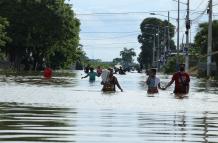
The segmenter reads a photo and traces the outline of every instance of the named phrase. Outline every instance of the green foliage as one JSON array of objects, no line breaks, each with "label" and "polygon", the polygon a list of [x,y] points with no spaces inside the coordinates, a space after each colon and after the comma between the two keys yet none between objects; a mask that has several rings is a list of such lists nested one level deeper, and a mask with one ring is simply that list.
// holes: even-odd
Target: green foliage
[{"label": "green foliage", "polygon": [[[201,52],[198,52],[202,55],[206,55],[207,53],[208,36],[208,23],[201,23],[200,25],[199,23],[199,28],[198,32],[195,37],[195,41],[196,49]],[[213,23],[212,27],[213,33],[212,32],[213,40],[213,44],[212,42],[213,48],[213,52],[218,51],[218,20],[214,20]],[[218,56],[214,54],[213,59],[216,63],[217,66],[218,64]],[[217,67],[217,72],[218,70],[218,65]]]},{"label": "green foliage", "polygon": [[201,55],[201,52],[199,47],[198,47],[194,44],[190,44],[189,53],[190,55],[195,56],[197,57]]},{"label": "green foliage", "polygon": [[6,30],[6,29],[9,25],[9,22],[4,18],[0,17],[0,60],[4,59],[5,57],[4,52],[2,51],[6,50],[4,48],[7,43],[11,41],[11,40],[8,36]]},{"label": "green foliage", "polygon": [[80,22],[75,16],[71,6],[68,4],[66,4],[64,0],[1,0],[0,7],[0,16],[7,18],[10,24],[11,25],[7,28],[7,32],[12,41],[5,49],[5,53],[8,53],[11,62],[16,64],[14,65],[19,67],[20,63],[24,64],[26,69],[32,68],[33,69],[42,69],[44,63],[51,65],[52,68],[62,68],[66,67],[75,62],[78,57],[79,36],[80,26]]},{"label": "green foliage", "polygon": [[[169,74],[176,72],[177,67],[178,65],[176,63],[176,56],[172,57],[170,57],[167,62],[164,66],[163,69],[164,69],[164,73]],[[180,55],[178,59],[179,61],[179,63],[184,63],[184,57]]]},{"label": "green foliage", "polygon": [[122,62],[122,58],[114,58],[116,59],[112,59],[114,60],[112,61],[114,65],[115,65],[119,63],[121,64]]},{"label": "green foliage", "polygon": [[120,50],[120,55],[122,58],[122,60],[125,66],[128,66],[132,64],[133,62],[133,57],[136,56],[136,53],[135,53],[133,48],[127,49],[128,48],[124,48],[121,52]]},{"label": "green foliage", "polygon": [[[156,48],[158,44],[157,35],[158,33],[159,35],[159,37],[160,50],[163,51],[164,45],[166,45],[168,44],[166,38],[167,40],[167,28],[169,23],[170,27],[169,25],[170,36],[171,40],[168,42],[170,42],[171,50],[173,50],[175,49],[175,45],[172,39],[173,36],[174,38],[174,33],[175,27],[170,23],[167,22],[169,21],[162,21],[161,19],[153,18],[148,18],[144,19],[140,26],[141,32],[141,33],[138,37],[138,42],[142,44],[141,49],[141,53],[139,54],[138,61],[141,64],[139,65],[143,65],[147,68],[150,66],[148,65],[152,65],[152,51],[154,43],[154,38],[155,40],[155,42]],[[158,32],[158,28],[159,30],[159,34]],[[163,43],[163,45],[160,44],[161,43]],[[165,40],[165,43],[164,42]],[[161,55],[161,52],[160,53]]]},{"label": "green foliage", "polygon": [[199,26],[198,30],[199,30],[196,35],[195,38],[195,49],[201,53],[202,54],[206,54],[207,52],[207,45],[208,29],[208,24],[206,23],[203,23],[199,24]]},{"label": "green foliage", "polygon": [[95,59],[97,60],[90,60],[85,64],[92,66],[90,67],[97,68],[99,66],[102,68],[107,68],[112,67],[113,63],[111,62],[104,62],[99,59]]},{"label": "green foliage", "polygon": [[133,65],[133,61],[134,61],[133,57],[137,55],[136,54],[133,48],[128,49],[124,47],[124,48],[121,52],[120,50],[120,54],[121,58],[117,58],[113,59],[113,65],[120,64],[126,68],[128,68]]}]

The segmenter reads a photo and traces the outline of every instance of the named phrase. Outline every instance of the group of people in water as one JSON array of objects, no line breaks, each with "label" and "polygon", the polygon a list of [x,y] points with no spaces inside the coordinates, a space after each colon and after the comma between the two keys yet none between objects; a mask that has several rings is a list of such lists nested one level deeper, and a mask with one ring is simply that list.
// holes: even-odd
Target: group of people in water
[{"label": "group of people in water", "polygon": [[82,79],[85,78],[89,77],[89,81],[94,83],[96,75],[98,77],[102,76],[102,80],[101,84],[103,85],[102,91],[116,91],[116,85],[121,91],[122,93],[123,91],[123,90],[120,85],[117,79],[114,75],[113,69],[111,68],[106,69],[108,70],[103,70],[98,67],[96,71],[98,72],[94,72],[94,68],[91,67],[90,69],[90,73],[89,71],[86,76],[82,77]]},{"label": "group of people in water", "polygon": [[[174,93],[177,94],[188,94],[189,90],[190,77],[188,73],[185,72],[185,64],[180,64],[179,67],[179,71],[173,74],[171,81],[164,87],[161,87],[160,80],[156,75],[156,71],[157,72],[155,68],[151,68],[147,73],[148,77],[146,81],[145,81],[148,87],[147,92],[149,94],[154,94],[159,92],[158,89],[163,90],[165,90],[175,82],[175,86]],[[94,68],[90,68],[90,72],[84,71],[88,74],[81,79],[89,77],[89,81],[91,82],[95,81],[95,76],[100,77],[101,75],[102,80],[101,84],[103,85],[102,91],[116,91],[116,85],[123,93],[123,90],[120,85],[117,78],[114,76],[114,72],[112,68],[111,68],[104,70],[102,70],[99,66],[96,71],[98,72],[94,72]]]}]

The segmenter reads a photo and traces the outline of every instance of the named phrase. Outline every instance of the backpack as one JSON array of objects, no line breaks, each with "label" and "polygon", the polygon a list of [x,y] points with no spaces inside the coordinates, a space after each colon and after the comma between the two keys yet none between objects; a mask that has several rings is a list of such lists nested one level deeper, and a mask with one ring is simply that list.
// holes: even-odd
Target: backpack
[{"label": "backpack", "polygon": [[178,90],[173,92],[176,93],[187,94],[189,91],[189,83],[188,83],[182,79],[182,76],[180,72],[179,73],[179,77],[181,81],[182,84],[179,85],[179,89],[176,89]]}]

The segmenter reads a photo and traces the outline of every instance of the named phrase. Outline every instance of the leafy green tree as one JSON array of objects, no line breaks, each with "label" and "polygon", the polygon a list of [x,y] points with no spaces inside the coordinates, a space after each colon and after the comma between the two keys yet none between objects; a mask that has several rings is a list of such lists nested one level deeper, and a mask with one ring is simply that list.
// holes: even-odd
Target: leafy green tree
[{"label": "leafy green tree", "polygon": [[54,68],[62,68],[68,66],[76,61],[77,56],[78,52],[79,41],[80,21],[76,18],[71,6],[72,5],[66,4],[64,0],[1,0],[0,5],[0,16],[7,18],[10,23],[10,25],[7,30],[8,34],[12,41],[6,48],[6,52],[10,58],[10,62],[14,63],[15,67],[19,69],[21,63],[25,65],[26,69],[30,68],[39,70],[42,69],[44,63],[48,64]]},{"label": "leafy green tree", "polygon": [[131,65],[133,62],[133,57],[136,56],[136,53],[135,53],[133,48],[127,49],[128,48],[124,48],[121,52],[120,50],[120,55],[122,59],[124,66],[128,66],[127,67]]},{"label": "leafy green tree", "polygon": [[7,35],[6,30],[6,29],[9,25],[9,22],[4,18],[0,17],[0,47],[4,47],[6,44],[10,39]]},{"label": "leafy green tree", "polygon": [[[206,55],[207,51],[208,39],[208,23],[203,23],[199,24],[199,30],[195,37],[195,46],[197,47],[195,47],[197,51],[200,51],[201,55]],[[212,47],[213,52],[218,51],[218,20],[214,20],[212,25],[213,35],[212,34],[213,38],[213,42],[212,45],[213,49]],[[212,59],[216,62],[216,65],[218,65],[218,57],[217,55],[214,55]],[[217,67],[217,72],[218,70],[218,66]]]},{"label": "leafy green tree", "polygon": [[119,63],[121,64],[122,62],[122,58],[114,58],[112,62],[113,62],[114,66],[115,65]]},{"label": "leafy green tree", "polygon": [[112,66],[113,65],[112,62],[104,62],[100,59],[89,59],[87,63],[87,65],[89,65],[94,68],[96,69],[99,65],[102,69],[103,68],[106,69]]},{"label": "leafy green tree", "polygon": [[7,34],[6,29],[9,25],[9,22],[4,18],[0,17],[0,59],[3,59],[5,56],[4,52],[5,50],[5,46],[9,41],[10,43],[10,39]]},{"label": "leafy green tree", "polygon": [[[158,44],[157,35],[159,36],[159,42],[161,53],[160,51],[160,55],[163,50],[164,45],[168,45],[167,36],[167,31],[168,25],[169,23],[170,39],[170,46],[171,50],[173,50],[175,49],[175,45],[172,39],[173,35],[174,37],[174,32],[175,28],[172,24],[165,20],[165,21],[160,20],[162,19],[154,18],[147,18],[143,20],[140,26],[141,32],[141,33],[138,37],[138,42],[142,44],[141,49],[141,53],[139,54],[138,61],[140,64],[141,65],[145,66],[146,68],[152,65],[152,55],[154,39],[155,39],[156,48]],[[161,44],[162,43],[164,44]]]},{"label": "leafy green tree", "polygon": [[87,54],[83,51],[82,47],[84,46],[80,44],[78,48],[77,49],[76,54],[77,52],[76,56],[77,54],[76,60],[77,58],[76,62],[75,66],[76,65],[75,69],[78,70],[82,70],[84,66],[88,64],[89,58],[85,55]]}]

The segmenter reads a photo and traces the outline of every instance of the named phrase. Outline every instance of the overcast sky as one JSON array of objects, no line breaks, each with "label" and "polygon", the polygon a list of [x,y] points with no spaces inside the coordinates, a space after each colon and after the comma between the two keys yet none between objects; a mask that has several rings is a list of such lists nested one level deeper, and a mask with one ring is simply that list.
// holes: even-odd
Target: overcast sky
[{"label": "overcast sky", "polygon": [[[119,57],[119,52],[125,47],[129,48],[133,48],[137,54],[140,52],[140,45],[137,41],[137,35],[140,34],[140,29],[139,27],[142,20],[148,17],[151,17],[150,12],[154,12],[158,15],[153,16],[164,20],[165,18],[167,21],[167,11],[170,11],[171,22],[176,26],[177,10],[177,2],[172,0],[68,0],[73,5],[73,9],[80,20],[81,24],[80,43],[85,46],[83,48],[89,58],[94,59],[101,59],[104,61],[110,61],[114,58]],[[200,22],[204,22],[208,20],[208,16],[206,13],[202,15],[201,14],[206,8],[208,4],[208,0],[190,0],[190,18],[192,21],[191,32],[191,36],[192,42],[197,31],[197,27]],[[185,26],[184,21],[186,14],[186,10],[187,6],[181,3],[180,6],[180,20],[180,42],[182,42],[182,38],[184,34],[185,30]],[[213,0],[213,13],[214,11],[213,19],[218,19],[218,0]],[[187,0],[180,0],[182,2],[186,4]]]}]

